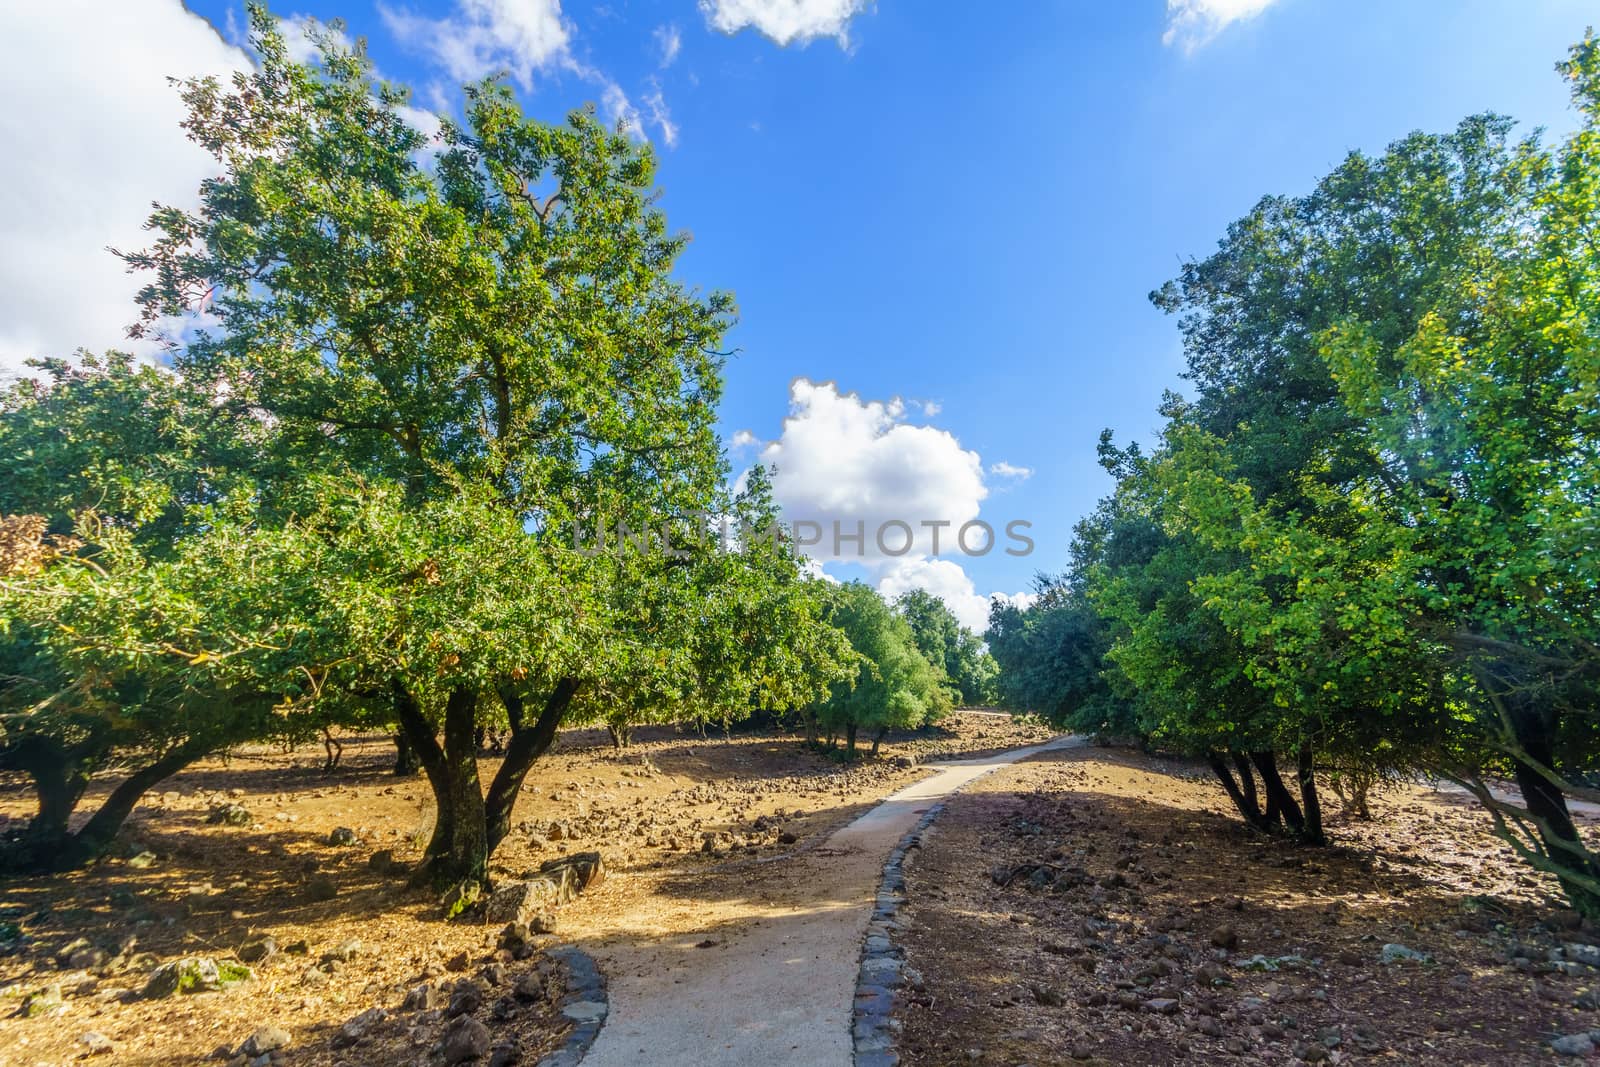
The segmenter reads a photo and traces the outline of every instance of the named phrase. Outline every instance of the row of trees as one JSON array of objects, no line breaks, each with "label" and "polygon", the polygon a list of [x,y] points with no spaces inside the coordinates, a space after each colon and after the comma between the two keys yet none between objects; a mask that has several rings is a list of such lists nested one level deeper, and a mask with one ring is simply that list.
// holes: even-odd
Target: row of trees
[{"label": "row of trees", "polygon": [[[441,887],[481,882],[527,773],[565,722],[728,721],[758,708],[808,708],[828,724],[882,721],[880,705],[909,722],[948,706],[946,673],[896,644],[910,626],[873,595],[808,577],[790,545],[757,536],[722,545],[704,516],[727,516],[738,530],[767,530],[776,516],[767,475],[758,468],[734,495],[714,425],[731,299],[688,289],[671,276],[684,242],[653,205],[651,150],[579,113],[561,127],[528,120],[498,81],[469,87],[462,121],[445,120],[434,142],[404,121],[402,90],[374,82],[365,56],[327,37],[314,65],[292,63],[272,19],[252,9],[253,71],[183,84],[188,132],[217,162],[194,210],[157,207],[151,247],[122,257],[147,277],[136,334],[153,336],[176,319],[185,331],[161,370],[119,354],[49,362],[0,397],[0,531],[0,770],[26,773],[39,795],[38,817],[0,853],[7,870],[65,867],[99,855],[146,788],[203,755],[248,739],[310,737],[334,723],[394,729],[431,784],[437,816],[421,873]],[[652,540],[594,553],[578,525],[653,531]],[[72,818],[92,774],[112,768],[121,782],[88,820]],[[480,778],[478,747],[485,726],[510,734],[493,779]]]},{"label": "row of trees", "polygon": [[[1411,134],[1377,157],[1354,153],[1304,197],[1268,197],[1229,229],[1217,250],[1151,296],[1180,321],[1193,397],[1166,397],[1161,439],[1149,453],[1102,438],[1100,456],[1118,487],[1077,530],[1067,574],[1041,582],[1041,599],[1028,612],[996,605],[990,635],[1004,701],[1079,728],[1140,736],[1206,757],[1241,815],[1255,825],[1323,839],[1315,771],[1357,786],[1380,775],[1425,772],[1456,780],[1482,800],[1500,834],[1534,866],[1557,875],[1576,908],[1600,918],[1600,865],[1569,817],[1568,798],[1598,799],[1600,668],[1600,46],[1591,34],[1562,65],[1581,123],[1553,147],[1496,116],[1471,117],[1448,135]],[[1490,787],[1500,777],[1514,779],[1518,799]]]}]

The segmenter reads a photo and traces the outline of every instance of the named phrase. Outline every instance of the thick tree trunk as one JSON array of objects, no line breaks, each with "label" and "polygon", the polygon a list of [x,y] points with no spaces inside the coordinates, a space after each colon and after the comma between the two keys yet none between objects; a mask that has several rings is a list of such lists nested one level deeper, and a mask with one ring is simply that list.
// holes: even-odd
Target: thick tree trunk
[{"label": "thick tree trunk", "polygon": [[846,734],[846,746],[847,756],[852,759],[856,756],[856,744],[858,727],[856,723],[851,722],[846,724],[845,728]]},{"label": "thick tree trunk", "polygon": [[41,806],[40,815],[33,820],[17,848],[0,855],[0,870],[38,872],[64,871],[87,864],[104,853],[140,799],[151,787],[204,755],[214,745],[193,740],[177,746],[121,781],[84,825],[75,833],[68,832],[68,821],[88,781],[82,762],[83,756],[55,749],[66,761],[40,763],[40,770],[27,770],[33,775]]},{"label": "thick tree trunk", "polygon": [[457,688],[447,695],[443,731],[445,776],[452,819],[447,852],[435,859],[435,878],[453,882],[482,882],[486,871],[488,852],[484,798],[478,772],[476,718],[478,695],[473,689]]},{"label": "thick tree trunk", "polygon": [[817,747],[819,743],[818,730],[815,714],[810,711],[803,711],[801,715],[804,731],[804,743],[809,747]]},{"label": "thick tree trunk", "polygon": [[448,853],[454,833],[454,810],[444,751],[440,746],[432,726],[423,715],[419,704],[401,682],[395,680],[393,684],[395,715],[403,734],[427,777],[436,805],[434,829],[424,853],[424,864],[417,872],[418,878],[424,880],[431,875],[431,866],[437,857]]},{"label": "thick tree trunk", "polygon": [[1323,829],[1321,807],[1315,780],[1313,752],[1310,747],[1302,747],[1297,754],[1297,775],[1301,794],[1304,824],[1300,832],[1302,842],[1319,846],[1327,844]]},{"label": "thick tree trunk", "polygon": [[393,773],[397,776],[405,777],[415,775],[422,768],[415,749],[411,745],[403,731],[392,736],[396,749],[396,757]]},{"label": "thick tree trunk", "polygon": [[887,727],[882,727],[876,731],[873,737],[870,753],[872,757],[878,756],[881,743],[887,732]]},{"label": "thick tree trunk", "polygon": [[67,751],[53,744],[39,746],[36,755],[27,768],[32,777],[39,809],[27,828],[26,835],[41,842],[60,842],[66,839],[69,820],[89,781],[81,763]]},{"label": "thick tree trunk", "polygon": [[[504,759],[490,786],[485,804],[486,840],[487,853],[491,854],[509,832],[513,808],[527,773],[535,761],[549,749],[555,738],[561,722],[579,688],[580,682],[574,678],[562,678],[549,694],[537,720],[531,725],[523,725],[523,700],[518,696],[504,692],[501,699],[507,703],[509,717],[513,725],[512,737]],[[509,711],[513,703],[517,706],[514,715]]]},{"label": "thick tree trunk", "polygon": [[1267,817],[1269,825],[1280,820],[1292,832],[1298,835],[1304,831],[1305,821],[1298,803],[1286,787],[1277,768],[1275,755],[1269,751],[1251,753],[1251,759],[1262,779],[1263,790],[1267,797]]}]

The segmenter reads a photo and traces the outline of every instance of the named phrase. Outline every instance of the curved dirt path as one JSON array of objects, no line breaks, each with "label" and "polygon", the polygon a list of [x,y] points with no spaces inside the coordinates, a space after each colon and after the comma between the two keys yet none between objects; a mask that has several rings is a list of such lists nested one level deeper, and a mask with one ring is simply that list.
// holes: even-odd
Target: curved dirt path
[{"label": "curved dirt path", "polygon": [[893,794],[817,847],[776,861],[723,869],[681,887],[671,932],[640,928],[636,936],[589,947],[609,979],[610,1012],[584,1062],[585,1067],[632,1067],[640,1063],[713,1067],[797,1065],[847,1067],[852,1062],[851,1015],[862,939],[888,854],[930,805],[994,769],[1048,750],[1081,744],[1081,738],[1065,738],[976,759],[927,764],[936,773]]}]

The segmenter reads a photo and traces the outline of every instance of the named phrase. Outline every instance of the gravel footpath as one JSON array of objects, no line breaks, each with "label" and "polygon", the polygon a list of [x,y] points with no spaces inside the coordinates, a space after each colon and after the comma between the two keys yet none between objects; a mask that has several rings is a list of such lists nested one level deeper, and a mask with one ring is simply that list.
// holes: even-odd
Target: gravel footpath
[{"label": "gravel footpath", "polygon": [[610,1005],[604,1027],[583,1061],[585,1067],[632,1067],[639,1063],[712,1067],[800,1065],[847,1067],[852,1061],[852,1010],[864,937],[887,859],[933,804],[994,769],[1050,749],[1082,743],[1076,737],[1059,739],[978,759],[928,764],[936,773],[892,795],[814,849],[797,853],[791,859],[738,873],[742,884],[726,887],[715,911],[721,918],[697,930],[594,948],[609,980]]}]

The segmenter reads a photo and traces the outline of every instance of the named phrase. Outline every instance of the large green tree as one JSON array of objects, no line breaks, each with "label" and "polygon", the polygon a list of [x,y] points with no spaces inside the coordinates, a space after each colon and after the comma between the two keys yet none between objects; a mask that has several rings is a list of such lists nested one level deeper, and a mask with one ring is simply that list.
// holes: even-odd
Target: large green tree
[{"label": "large green tree", "polygon": [[[204,310],[214,322],[171,353],[178,374],[273,432],[258,456],[269,557],[299,578],[299,608],[318,637],[324,692],[388,703],[431,783],[438,811],[426,867],[439,883],[477,883],[507,827],[522,781],[586,686],[684,661],[692,568],[665,551],[585,553],[573,526],[661,530],[715,509],[724,467],[713,426],[730,299],[691,291],[671,275],[687,237],[670,232],[654,201],[652,151],[579,111],[560,127],[528,120],[501,82],[469,87],[464,115],[431,141],[404,120],[404,91],[373,81],[365,56],[325,37],[317,64],[294,64],[268,15],[251,10],[255,70],[184,84],[188,133],[217,160],[194,211],[162,207],[150,218],[156,243],[125,258],[151,278],[141,296],[147,331],[170,316]],[[480,723],[503,716],[512,739],[493,781],[480,781],[475,740]]]}]

